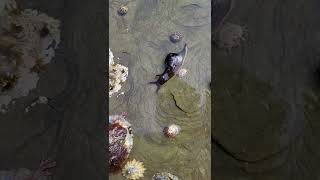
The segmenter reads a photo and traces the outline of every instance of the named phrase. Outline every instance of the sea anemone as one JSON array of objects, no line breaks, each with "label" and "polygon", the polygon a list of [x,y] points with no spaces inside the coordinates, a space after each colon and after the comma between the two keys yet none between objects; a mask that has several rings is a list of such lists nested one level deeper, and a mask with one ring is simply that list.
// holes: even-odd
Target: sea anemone
[{"label": "sea anemone", "polygon": [[241,42],[245,40],[245,36],[246,36],[248,31],[247,28],[236,24],[229,23],[225,23],[217,33],[216,42],[219,48],[223,48],[229,50],[230,50],[233,48],[238,47],[241,43]]},{"label": "sea anemone", "polygon": [[121,115],[111,115],[113,116],[109,116],[109,148],[108,146],[109,154],[109,168],[110,172],[116,172],[120,170],[122,168],[126,161],[132,149],[133,145],[133,136],[131,128],[131,124],[125,119],[125,116]]},{"label": "sea anemone", "polygon": [[12,89],[17,82],[18,78],[18,76],[13,74],[1,74],[0,77],[0,88],[1,92],[2,92]]},{"label": "sea anemone", "polygon": [[173,124],[169,126],[164,128],[164,132],[165,136],[167,136],[169,138],[173,138],[177,136],[180,132],[181,129],[180,126]]},{"label": "sea anemone", "polygon": [[128,179],[135,180],[145,176],[143,174],[146,169],[144,168],[143,163],[138,161],[134,159],[131,161],[127,162],[127,163],[124,168],[122,172],[123,176],[124,176]]}]

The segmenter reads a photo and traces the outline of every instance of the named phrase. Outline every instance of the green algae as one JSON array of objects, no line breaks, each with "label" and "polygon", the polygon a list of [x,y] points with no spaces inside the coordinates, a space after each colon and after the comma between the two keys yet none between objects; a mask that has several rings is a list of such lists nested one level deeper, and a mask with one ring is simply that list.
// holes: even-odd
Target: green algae
[{"label": "green algae", "polygon": [[163,88],[163,90],[160,95],[159,100],[160,106],[163,106],[168,105],[168,108],[173,109],[175,109],[171,106],[175,106],[178,108],[177,111],[182,111],[185,113],[192,113],[200,110],[200,94],[196,91],[197,90],[186,83],[180,80],[176,77],[174,77],[168,81]]}]

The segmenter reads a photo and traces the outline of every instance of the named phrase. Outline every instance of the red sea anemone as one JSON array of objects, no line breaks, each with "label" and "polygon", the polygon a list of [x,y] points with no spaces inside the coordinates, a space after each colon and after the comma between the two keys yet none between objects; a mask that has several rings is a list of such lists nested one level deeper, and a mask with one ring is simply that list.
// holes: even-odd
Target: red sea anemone
[{"label": "red sea anemone", "polygon": [[131,124],[127,121],[123,115],[112,115],[114,116],[109,116],[109,145],[108,149],[109,155],[109,168],[110,172],[115,172],[120,170],[125,164],[133,145],[133,135],[131,129]]}]

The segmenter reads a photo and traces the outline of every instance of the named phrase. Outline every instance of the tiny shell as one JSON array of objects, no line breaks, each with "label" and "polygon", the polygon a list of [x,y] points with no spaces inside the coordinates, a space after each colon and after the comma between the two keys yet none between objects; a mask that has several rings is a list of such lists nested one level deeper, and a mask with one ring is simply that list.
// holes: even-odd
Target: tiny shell
[{"label": "tiny shell", "polygon": [[128,11],[128,7],[126,6],[121,6],[118,10],[118,14],[122,16],[126,15]]},{"label": "tiny shell", "polygon": [[177,74],[179,78],[180,77],[183,77],[187,74],[188,70],[186,69],[180,69]]},{"label": "tiny shell", "polygon": [[239,46],[240,46],[241,42],[245,40],[245,36],[247,36],[248,32],[248,31],[247,27],[238,25],[236,24],[229,23],[225,23],[221,28],[218,33],[218,36],[216,42],[219,48],[223,48],[229,50],[230,50]]},{"label": "tiny shell", "polygon": [[113,116],[109,116],[109,145],[108,149],[109,155],[109,168],[110,172],[116,172],[120,170],[124,165],[132,149],[133,145],[133,136],[131,128],[131,124],[125,119],[125,116],[121,115],[111,115]]},{"label": "tiny shell", "polygon": [[181,40],[183,37],[181,33],[182,32],[177,32],[179,31],[175,32],[170,35],[170,39],[173,43],[177,43],[177,42],[181,41]]},{"label": "tiny shell", "polygon": [[177,136],[180,132],[181,129],[180,126],[173,124],[172,124],[169,126],[164,128],[164,134],[169,138],[173,138]]},{"label": "tiny shell", "polygon": [[115,63],[113,58],[115,57],[109,48],[109,97],[118,92],[121,88],[123,83],[127,80],[128,74],[128,68],[122,65],[118,64]]}]

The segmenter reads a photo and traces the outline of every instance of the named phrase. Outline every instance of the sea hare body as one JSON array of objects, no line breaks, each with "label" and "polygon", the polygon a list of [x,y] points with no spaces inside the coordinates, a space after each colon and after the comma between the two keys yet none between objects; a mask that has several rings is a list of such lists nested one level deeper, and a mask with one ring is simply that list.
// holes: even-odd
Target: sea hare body
[{"label": "sea hare body", "polygon": [[110,172],[116,172],[120,170],[125,164],[133,145],[133,135],[131,129],[131,124],[126,120],[124,116],[120,115],[111,115],[113,116],[109,116],[109,168]]}]

